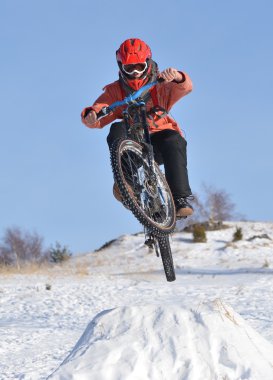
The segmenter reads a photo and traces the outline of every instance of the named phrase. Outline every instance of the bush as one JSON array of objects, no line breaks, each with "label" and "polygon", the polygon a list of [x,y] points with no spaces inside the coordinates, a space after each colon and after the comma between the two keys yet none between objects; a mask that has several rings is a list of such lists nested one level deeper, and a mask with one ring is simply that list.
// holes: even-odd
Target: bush
[{"label": "bush", "polygon": [[0,265],[9,266],[15,266],[19,269],[27,263],[41,263],[47,260],[48,251],[43,248],[43,238],[36,233],[30,233],[23,230],[17,227],[10,227],[12,228],[7,228],[0,244]]},{"label": "bush", "polygon": [[193,228],[193,241],[198,243],[202,242],[206,242],[207,240],[205,228],[203,225],[199,224],[195,224]]},{"label": "bush", "polygon": [[63,248],[59,242],[55,242],[55,247],[51,247],[50,250],[49,254],[50,256],[50,261],[54,263],[60,263],[66,261],[70,258],[72,254],[65,245]]},{"label": "bush", "polygon": [[236,227],[236,230],[233,235],[233,242],[235,242],[243,239],[242,228],[240,227]]}]

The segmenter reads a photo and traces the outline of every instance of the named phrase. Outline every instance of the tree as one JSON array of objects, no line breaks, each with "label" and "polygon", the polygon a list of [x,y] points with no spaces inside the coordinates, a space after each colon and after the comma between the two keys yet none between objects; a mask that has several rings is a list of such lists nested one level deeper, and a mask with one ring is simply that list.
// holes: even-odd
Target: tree
[{"label": "tree", "polygon": [[65,245],[63,248],[59,242],[55,242],[55,247],[51,247],[50,252],[50,260],[55,263],[60,263],[66,261],[70,258],[72,254]]},{"label": "tree", "polygon": [[16,226],[11,228],[7,228],[5,232],[2,240],[2,244],[0,244],[0,263],[6,265],[16,265],[18,269],[27,262],[40,262],[45,260],[48,255],[48,251],[43,249],[43,238],[35,232],[33,233],[26,232]]},{"label": "tree", "polygon": [[[221,227],[222,223],[226,220],[226,221],[234,219],[243,218],[243,216],[236,213],[235,210],[235,204],[231,201],[231,197],[225,190],[219,189],[203,184],[202,189],[201,196],[198,194],[194,194],[194,199],[192,202],[194,208],[194,212],[187,222],[187,225],[190,226],[198,223],[202,223],[206,222],[211,227],[215,228],[215,226]],[[178,221],[177,226],[177,231],[184,229],[185,221],[181,220],[183,221]]]},{"label": "tree", "polygon": [[221,223],[225,220],[230,220],[234,217],[235,204],[231,201],[230,196],[225,190],[217,190],[211,186],[203,185],[206,196],[205,206],[204,207],[206,211],[207,215],[207,220],[213,224],[217,223]]}]

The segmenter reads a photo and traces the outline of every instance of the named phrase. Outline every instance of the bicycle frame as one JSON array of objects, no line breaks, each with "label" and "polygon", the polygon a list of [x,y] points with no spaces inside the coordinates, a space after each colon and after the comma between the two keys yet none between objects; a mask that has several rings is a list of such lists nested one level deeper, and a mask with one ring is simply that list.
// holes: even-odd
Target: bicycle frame
[{"label": "bicycle frame", "polygon": [[[117,108],[122,106],[127,105],[126,109],[123,112],[123,116],[127,131],[128,137],[133,139],[138,142],[143,146],[143,152],[145,153],[148,160],[149,167],[151,170],[150,174],[152,182],[156,180],[154,169],[154,154],[148,127],[146,120],[146,105],[141,96],[145,91],[147,91],[161,81],[159,80],[146,84],[134,93],[129,95],[121,101],[114,102],[113,104],[107,107],[103,107],[101,111],[97,115],[98,120],[103,117],[107,115]],[[140,124],[143,130],[144,134],[144,138],[140,137],[140,136],[136,131],[136,127]],[[133,122],[129,121],[132,117]],[[131,115],[134,110],[135,114]]]},{"label": "bicycle frame", "polygon": [[149,167],[151,171],[150,175],[155,179],[154,168],[154,156],[153,149],[146,119],[146,106],[144,101],[140,99],[135,101],[126,108],[123,112],[124,121],[126,128],[128,137],[140,143],[143,147],[143,152],[147,158]]}]

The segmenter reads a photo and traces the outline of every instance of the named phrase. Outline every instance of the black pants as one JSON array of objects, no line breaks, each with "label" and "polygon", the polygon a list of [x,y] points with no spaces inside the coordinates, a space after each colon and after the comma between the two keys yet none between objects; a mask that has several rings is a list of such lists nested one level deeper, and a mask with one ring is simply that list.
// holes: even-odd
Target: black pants
[{"label": "black pants", "polygon": [[[165,130],[163,131],[157,132],[151,135],[151,141],[154,149],[155,159],[159,165],[163,164],[164,166],[166,179],[168,183],[174,198],[175,199],[182,197],[186,197],[192,194],[189,184],[187,166],[187,142],[179,133],[173,130]],[[113,142],[118,138],[125,137],[126,135],[126,126],[121,122],[116,122],[111,125],[110,131],[107,137],[107,142],[110,149]]]}]

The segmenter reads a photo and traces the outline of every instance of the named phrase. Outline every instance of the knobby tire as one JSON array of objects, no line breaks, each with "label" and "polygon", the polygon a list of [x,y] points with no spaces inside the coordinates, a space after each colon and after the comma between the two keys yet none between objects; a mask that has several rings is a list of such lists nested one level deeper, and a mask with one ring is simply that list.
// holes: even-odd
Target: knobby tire
[{"label": "knobby tire", "polygon": [[163,265],[163,266],[167,281],[170,282],[175,281],[176,278],[172,255],[171,247],[170,245],[169,236],[162,236],[157,238],[158,246],[160,253]]}]

